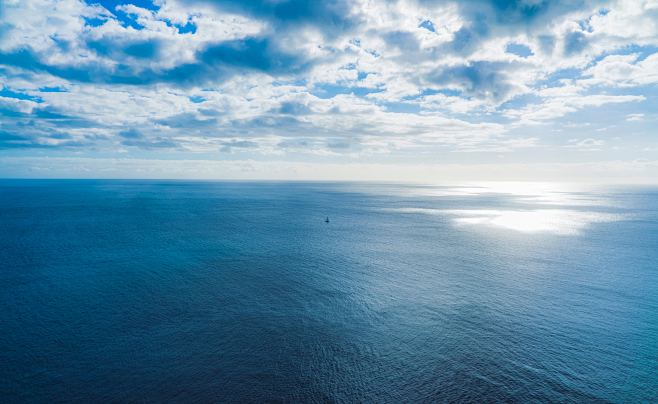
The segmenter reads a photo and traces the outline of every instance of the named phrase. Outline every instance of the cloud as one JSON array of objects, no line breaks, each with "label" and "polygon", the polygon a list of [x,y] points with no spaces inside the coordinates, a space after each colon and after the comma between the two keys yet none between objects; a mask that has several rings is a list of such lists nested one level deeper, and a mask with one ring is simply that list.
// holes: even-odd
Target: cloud
[{"label": "cloud", "polygon": [[[164,83],[179,85],[201,84],[222,81],[236,74],[248,74],[254,71],[266,72],[271,75],[291,75],[302,71],[307,67],[306,62],[299,57],[280,50],[268,39],[249,38],[227,41],[211,45],[197,52],[194,61],[163,69],[142,66],[125,59],[126,64],[107,64],[95,62],[85,63],[77,66],[44,63],[31,49],[23,49],[15,52],[0,54],[3,64],[38,73],[47,73],[70,81],[87,83],[145,85]],[[95,51],[98,55],[114,59],[124,57],[136,59],[149,59],[155,57],[160,46],[157,41],[145,41],[121,45],[111,42],[96,42],[88,42],[89,49]]]},{"label": "cloud", "polygon": [[636,113],[634,114],[629,114],[627,115],[625,120],[630,122],[634,122],[643,121],[645,116],[643,113]]},{"label": "cloud", "polygon": [[290,0],[278,1],[260,0],[239,2],[216,0],[182,0],[182,3],[190,7],[200,4],[208,4],[222,11],[244,15],[269,22],[276,29],[304,26],[310,25],[320,27],[327,33],[343,31],[349,29],[358,21],[351,13],[351,5],[349,1],[341,0],[330,2],[326,2],[310,0]]},{"label": "cloud", "polygon": [[572,148],[581,150],[594,151],[600,150],[601,147],[605,144],[604,140],[589,138],[581,139],[575,138],[573,139],[569,139],[568,143],[565,147]]},{"label": "cloud", "polygon": [[581,31],[575,31],[566,35],[564,41],[564,53],[568,56],[581,52],[588,46],[587,37],[585,33]]},{"label": "cloud", "polygon": [[538,91],[537,95],[541,98],[541,102],[530,104],[520,109],[508,110],[506,114],[523,122],[528,123],[543,121],[548,121],[589,108],[594,108],[609,104],[637,103],[647,99],[641,95],[619,95],[597,94],[587,94],[585,87],[571,86],[558,87],[550,88]]},{"label": "cloud", "polygon": [[638,60],[638,54],[618,55],[611,55],[604,58],[593,66],[584,71],[584,75],[589,78],[586,83],[590,85],[603,85],[615,87],[631,87],[645,85],[658,84],[658,53],[654,53],[642,60]]},{"label": "cloud", "polygon": [[[542,150],[572,148],[589,153],[607,144],[597,131],[597,120],[609,120],[607,127],[650,132],[647,119],[655,105],[658,64],[658,9],[652,1],[610,1],[480,0],[470,1],[394,0],[383,2],[344,0],[333,2],[293,0],[222,1],[202,0],[126,0],[78,1],[27,0],[2,3],[0,30],[0,111],[3,149],[72,149],[86,153],[176,152],[187,158],[194,153],[227,153],[286,158],[365,158],[474,159],[487,151],[515,154],[522,150]],[[561,123],[566,115],[572,122],[593,123],[575,128]],[[566,132],[559,141],[552,138],[555,127]],[[607,116],[596,116],[604,108]]]},{"label": "cloud", "polygon": [[492,62],[478,61],[463,65],[447,67],[434,72],[427,77],[428,81],[432,84],[447,88],[457,89],[469,96],[473,96],[477,98],[489,98],[497,101],[504,100],[513,90],[516,85],[509,75],[512,74],[515,68],[510,63],[500,63]]},{"label": "cloud", "polygon": [[130,129],[126,130],[123,130],[119,132],[119,136],[126,139],[138,139],[143,137],[142,133],[140,132],[136,129]]}]

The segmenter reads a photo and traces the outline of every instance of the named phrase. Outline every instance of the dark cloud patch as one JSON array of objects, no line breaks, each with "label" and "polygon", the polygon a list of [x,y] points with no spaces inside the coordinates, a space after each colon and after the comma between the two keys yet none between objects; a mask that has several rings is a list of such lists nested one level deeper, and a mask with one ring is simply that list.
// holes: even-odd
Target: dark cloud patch
[{"label": "dark cloud patch", "polygon": [[0,64],[8,66],[14,66],[24,68],[30,70],[36,70],[42,68],[43,64],[41,64],[38,58],[34,53],[27,49],[20,49],[15,51],[9,52],[4,52],[0,53]]},{"label": "dark cloud patch", "polygon": [[458,53],[465,54],[469,54],[475,51],[481,39],[479,34],[471,29],[467,27],[462,27],[455,33],[452,42],[449,44],[452,50]]},{"label": "dark cloud patch", "polygon": [[93,64],[89,64],[83,67],[71,66],[63,66],[49,65],[40,61],[39,57],[31,49],[20,49],[12,52],[0,52],[0,64],[17,67],[30,71],[42,73],[43,72],[51,74],[58,77],[73,81],[86,82],[102,81],[101,77],[107,78],[111,77],[106,70],[102,70],[100,66]]},{"label": "dark cloud patch", "polygon": [[102,125],[84,118],[63,114],[50,107],[44,108],[34,108],[31,113],[0,108],[0,118],[2,122],[3,130],[0,136],[0,148],[74,148],[90,146],[94,140],[90,138],[76,140],[68,130],[73,129],[101,128]]},{"label": "dark cloud patch", "polygon": [[152,59],[158,56],[161,46],[160,40],[148,40],[123,43],[114,39],[102,38],[103,39],[88,40],[87,43],[88,48],[92,49],[99,55],[119,60],[125,56],[129,56],[139,59]]},{"label": "dark cloud patch", "polygon": [[274,111],[282,114],[295,115],[305,115],[311,112],[309,108],[305,105],[301,103],[295,102],[283,102],[278,109]]},{"label": "dark cloud patch", "polygon": [[182,84],[187,83],[195,83],[212,81],[234,75],[257,71],[274,75],[290,75],[297,74],[305,70],[310,66],[310,62],[304,60],[299,56],[281,50],[267,38],[259,38],[249,37],[244,39],[222,42],[208,47],[197,54],[197,62],[176,67],[170,70],[155,74],[155,80]]},{"label": "dark cloud patch", "polygon": [[541,1],[515,0],[491,0],[482,2],[490,6],[494,13],[496,20],[505,23],[525,23],[536,19],[549,12],[552,4],[558,5],[559,1],[539,0]]},{"label": "dark cloud patch", "polygon": [[141,132],[136,129],[132,128],[133,129],[124,130],[119,132],[119,136],[125,139],[138,139],[143,138],[143,136]]},{"label": "dark cloud patch", "polygon": [[457,3],[465,16],[482,15],[486,15],[490,24],[510,25],[510,24],[524,27],[528,27],[537,24],[543,24],[548,20],[553,19],[573,11],[578,10],[598,4],[603,2],[596,0],[473,0],[469,1],[462,1]]},{"label": "dark cloud patch", "polygon": [[387,43],[392,46],[400,50],[405,51],[419,51],[420,45],[417,39],[414,34],[410,32],[400,31],[395,31],[393,32],[389,32],[384,34],[384,38]]},{"label": "dark cloud patch", "polygon": [[507,73],[512,66],[508,63],[503,63],[479,61],[463,65],[451,67],[436,71],[426,78],[434,85],[443,86],[460,89],[465,95],[496,100],[502,100],[513,90]]},{"label": "dark cloud patch", "polygon": [[22,148],[37,147],[38,145],[31,138],[24,135],[18,135],[5,131],[0,131],[0,149],[9,149]]},{"label": "dark cloud patch", "polygon": [[148,40],[150,41],[142,41],[130,44],[125,47],[122,51],[127,55],[132,56],[138,58],[151,59],[157,57],[160,47],[160,41]]},{"label": "dark cloud patch", "polygon": [[63,114],[57,111],[52,108],[47,107],[42,109],[34,109],[32,116],[42,119],[47,120],[56,120],[60,121],[69,120],[76,120],[76,117],[72,117],[68,115]]},{"label": "dark cloud patch", "polygon": [[59,128],[79,128],[102,127],[102,125],[97,122],[87,118],[79,116],[64,114],[55,108],[48,106],[47,107],[34,109],[30,117],[36,118],[50,122],[50,124],[55,125]]},{"label": "dark cloud patch", "polygon": [[[88,146],[88,144],[72,140],[71,136],[65,133],[55,132],[45,135],[37,133],[16,133],[8,131],[0,131],[0,149],[32,149],[75,148]],[[60,141],[55,144],[51,143],[45,143],[39,140],[41,139],[45,139],[47,138]]]},{"label": "dark cloud patch", "polygon": [[94,51],[99,55],[104,56],[111,56],[111,51],[110,53],[111,48],[107,42],[102,40],[89,40],[86,44],[88,48]]},{"label": "dark cloud patch", "polygon": [[[562,0],[472,0],[456,2],[465,21],[464,26],[454,34],[454,40],[442,51],[448,51],[464,56],[470,55],[481,46],[482,42],[492,37],[512,35],[523,32],[536,36],[546,35],[548,26],[551,22],[561,18],[570,13],[583,10],[596,10],[603,2],[599,0],[576,0],[572,1]],[[548,53],[552,52],[553,45],[547,36],[541,46],[542,51]],[[422,4],[445,4],[444,0],[417,0]]]},{"label": "dark cloud patch", "polygon": [[216,127],[218,122],[216,118],[204,119],[200,119],[195,113],[183,113],[175,115],[162,119],[156,120],[154,123],[172,128],[183,129],[181,128],[194,129],[211,128]]},{"label": "dark cloud patch", "polygon": [[14,109],[4,107],[0,107],[0,115],[3,119],[3,127],[10,127],[11,125],[24,126],[33,126],[37,121],[46,123],[46,127],[61,128],[77,128],[102,127],[98,123],[86,118],[78,116],[63,114],[56,109],[50,106],[34,108],[31,112],[24,112]]},{"label": "dark cloud patch", "polygon": [[583,32],[579,31],[575,31],[570,33],[565,36],[564,43],[564,51],[565,55],[570,56],[582,52],[588,45],[586,36]]},{"label": "dark cloud patch", "polygon": [[[28,71],[48,73],[58,77],[77,82],[136,85],[148,85],[162,82],[183,86],[221,81],[236,74],[243,74],[256,71],[274,75],[295,75],[310,68],[311,62],[303,59],[299,56],[281,50],[267,38],[249,38],[222,42],[207,47],[197,53],[195,62],[183,64],[169,69],[162,70],[120,63],[111,68],[105,65],[91,62],[83,65],[52,65],[45,63],[30,49],[23,49],[7,53],[0,52],[0,64],[19,67]],[[159,47],[158,41],[151,41],[121,45],[110,41],[100,40],[87,42],[89,46],[99,53],[112,59],[121,60],[123,54],[138,58],[150,59]]]},{"label": "dark cloud patch", "polygon": [[293,74],[301,71],[304,67],[304,62],[297,56],[282,51],[268,38],[260,38],[248,37],[250,38],[223,42],[209,47],[198,55],[199,62],[206,66],[229,66],[234,68],[254,70],[276,74],[280,73]]},{"label": "dark cloud patch", "polygon": [[461,55],[469,55],[475,51],[476,51],[481,41],[490,35],[490,29],[486,20],[486,16],[482,14],[475,14],[467,24],[454,33],[453,39],[448,46],[451,51]]},{"label": "dark cloud patch", "polygon": [[196,62],[179,65],[164,71],[145,73],[140,74],[146,80],[138,80],[135,84],[152,84],[158,82],[163,82],[181,86],[195,85],[199,85],[211,82],[220,82],[229,77],[228,72],[224,69],[216,67],[205,66],[203,63]]},{"label": "dark cloud patch", "polygon": [[227,11],[262,20],[268,21],[277,30],[307,25],[314,25],[327,35],[334,35],[352,28],[358,23],[358,17],[351,14],[351,1],[347,0],[326,1],[312,0],[247,0],[241,1],[219,0],[183,0],[183,2],[192,5],[201,3],[210,4],[221,10]]},{"label": "dark cloud patch", "polygon": [[201,114],[205,116],[216,117],[221,115],[223,113],[222,112],[216,109],[208,108],[201,108],[197,111]]},{"label": "dark cloud patch", "polygon": [[541,35],[537,37],[539,45],[542,51],[547,54],[552,54],[555,48],[556,40],[554,36],[550,35]]},{"label": "dark cloud patch", "polygon": [[27,114],[17,110],[9,108],[4,108],[0,105],[0,117],[2,117],[6,119],[9,118],[23,117],[27,115]]},{"label": "dark cloud patch", "polygon": [[71,45],[70,41],[63,39],[58,37],[58,35],[51,35],[50,38],[55,44],[58,49],[64,52],[69,52],[71,49]]}]

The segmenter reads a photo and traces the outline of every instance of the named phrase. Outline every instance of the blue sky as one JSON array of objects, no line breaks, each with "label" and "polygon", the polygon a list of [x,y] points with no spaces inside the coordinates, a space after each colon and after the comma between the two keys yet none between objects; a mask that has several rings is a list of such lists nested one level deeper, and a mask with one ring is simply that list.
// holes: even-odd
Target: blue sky
[{"label": "blue sky", "polygon": [[297,179],[366,179],[424,181],[517,179],[655,182],[658,177],[658,1],[475,0],[462,2],[431,0],[400,1],[204,0],[5,0],[0,2],[0,177],[256,178]]}]

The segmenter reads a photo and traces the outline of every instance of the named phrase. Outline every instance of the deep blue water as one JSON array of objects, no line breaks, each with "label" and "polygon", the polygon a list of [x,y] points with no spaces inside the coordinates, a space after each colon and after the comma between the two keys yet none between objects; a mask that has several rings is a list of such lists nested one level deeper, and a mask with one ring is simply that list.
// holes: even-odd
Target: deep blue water
[{"label": "deep blue water", "polygon": [[50,181],[0,180],[0,393],[2,402],[141,401],[153,402],[194,401],[363,401],[374,402],[431,401],[545,401],[658,402],[658,190],[650,188],[599,189],[558,191],[529,187],[429,187],[374,184],[138,181]]}]

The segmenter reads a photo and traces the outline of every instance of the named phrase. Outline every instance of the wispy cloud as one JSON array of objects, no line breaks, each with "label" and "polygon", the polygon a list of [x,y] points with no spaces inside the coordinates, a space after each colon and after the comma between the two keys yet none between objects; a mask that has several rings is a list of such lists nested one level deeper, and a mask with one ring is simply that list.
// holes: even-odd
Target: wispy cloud
[{"label": "wispy cloud", "polygon": [[642,113],[636,113],[634,114],[628,114],[626,117],[626,121],[633,122],[643,121],[644,119],[644,114]]}]

